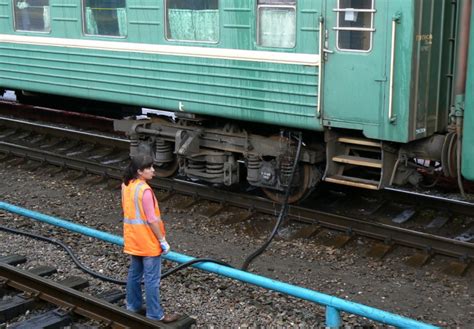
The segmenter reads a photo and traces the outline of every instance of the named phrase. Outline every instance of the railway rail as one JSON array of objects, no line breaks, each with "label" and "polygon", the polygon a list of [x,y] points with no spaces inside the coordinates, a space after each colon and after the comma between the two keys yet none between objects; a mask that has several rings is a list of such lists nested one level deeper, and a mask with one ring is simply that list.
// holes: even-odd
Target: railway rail
[{"label": "railway rail", "polygon": [[103,327],[118,328],[187,328],[194,322],[187,318],[183,318],[177,323],[170,325],[151,320],[145,317],[127,310],[111,303],[124,298],[124,293],[111,292],[103,294],[102,298],[92,296],[76,290],[88,285],[87,280],[77,277],[69,277],[58,283],[43,277],[55,272],[55,268],[43,267],[38,267],[29,271],[22,270],[13,266],[21,262],[26,262],[26,258],[16,255],[7,256],[0,257],[0,280],[3,291],[8,288],[20,292],[20,294],[4,299],[0,307],[0,317],[3,322],[10,321],[27,310],[33,308],[35,303],[41,300],[58,307],[57,309],[43,308],[45,311],[26,321],[14,323],[12,327],[24,328],[31,326],[63,326],[73,322],[71,315],[75,314],[94,321]]},{"label": "railway rail", "polygon": [[[120,179],[123,168],[128,161],[128,140],[111,136],[5,117],[0,117],[0,152],[4,154],[3,158],[14,157],[21,161],[32,160],[39,163],[35,168],[48,164],[57,166],[62,170],[68,169],[78,171],[77,177],[82,177],[88,174],[98,175],[102,179]],[[331,211],[324,211],[308,204],[304,206],[289,206],[288,219],[309,224],[297,236],[313,236],[322,229],[342,231],[334,245],[343,246],[355,236],[368,237],[379,241],[370,252],[372,256],[382,258],[396,245],[406,246],[420,250],[413,257],[413,264],[422,265],[435,255],[440,254],[455,258],[452,273],[463,274],[474,259],[474,244],[471,239],[462,240],[404,227],[400,225],[367,220]],[[182,207],[188,207],[204,200],[216,202],[216,208],[208,215],[213,216],[229,207],[236,207],[243,210],[239,221],[247,221],[258,213],[273,215],[278,212],[281,205],[256,195],[231,192],[190,181],[160,178],[153,181],[152,186],[168,191],[161,197],[162,201],[176,194],[183,194],[191,197],[191,201]],[[442,209],[466,216],[474,213],[474,204],[440,197],[433,197],[396,190],[383,191],[389,200],[402,200],[408,198],[415,202],[428,204],[435,209]]]}]

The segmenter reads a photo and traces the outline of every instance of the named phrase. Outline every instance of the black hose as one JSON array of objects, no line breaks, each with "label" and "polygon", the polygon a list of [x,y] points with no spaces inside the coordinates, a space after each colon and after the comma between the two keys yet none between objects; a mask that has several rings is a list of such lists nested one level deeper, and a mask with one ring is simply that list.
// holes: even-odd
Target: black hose
[{"label": "black hose", "polygon": [[[16,229],[14,229],[3,226],[0,225],[0,229],[7,232],[27,236],[39,240],[45,241],[59,246],[66,250],[66,251],[72,259],[75,264],[83,271],[98,279],[120,285],[126,285],[127,281],[120,280],[116,279],[97,273],[86,267],[80,262],[74,253],[69,246],[58,240],[31,233]],[[183,263],[173,268],[161,275],[162,279],[174,273],[190,266],[196,263],[205,262],[210,262],[225,266],[232,267],[228,264],[224,262],[217,260],[206,258],[198,258],[185,263]]]},{"label": "black hose", "polygon": [[284,220],[287,216],[288,206],[288,201],[290,194],[290,192],[300,155],[302,142],[302,135],[299,131],[298,141],[298,145],[290,177],[287,189],[286,188],[284,199],[280,211],[279,216],[271,234],[263,245],[247,257],[244,262],[241,268],[242,270],[246,271],[251,262],[258,256],[264,252],[275,236]]},{"label": "black hose", "polygon": [[100,279],[104,281],[111,282],[116,284],[123,285],[127,282],[108,277],[93,271],[83,265],[78,259],[74,253],[69,246],[58,240],[31,233],[16,229],[8,228],[9,227],[0,226],[0,230],[21,235],[48,242],[59,246],[66,250],[66,251],[72,259],[75,264],[83,271],[87,273],[96,278]]},{"label": "black hose", "polygon": [[226,263],[221,261],[208,258],[198,258],[179,265],[169,270],[163,274],[161,276],[162,279],[174,273],[192,265],[196,263],[205,262],[210,262],[229,267],[233,268],[233,267]]}]

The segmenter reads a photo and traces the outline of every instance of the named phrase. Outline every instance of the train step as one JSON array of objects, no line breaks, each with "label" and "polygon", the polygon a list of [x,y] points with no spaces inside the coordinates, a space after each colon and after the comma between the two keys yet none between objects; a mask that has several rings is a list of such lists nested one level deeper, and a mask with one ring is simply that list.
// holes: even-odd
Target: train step
[{"label": "train step", "polygon": [[326,176],[325,181],[332,183],[349,186],[358,187],[375,190],[379,189],[378,188],[379,182],[370,180],[340,175],[336,175],[334,176],[327,177]]},{"label": "train step", "polygon": [[327,162],[324,180],[328,182],[342,185],[351,186],[367,189],[378,190],[389,184],[391,176],[397,157],[397,152],[385,147],[383,142],[362,137],[342,136],[336,132],[332,131],[326,133],[327,149]]},{"label": "train step", "polygon": [[340,155],[338,156],[334,156],[332,160],[336,162],[347,164],[353,164],[359,166],[363,166],[375,168],[382,168],[382,164],[381,160],[377,159],[359,157],[359,156],[344,155]]},{"label": "train step", "polygon": [[367,139],[356,138],[348,137],[340,137],[337,139],[339,143],[350,144],[366,146],[371,147],[377,147],[381,148],[382,145],[381,142],[376,141]]}]

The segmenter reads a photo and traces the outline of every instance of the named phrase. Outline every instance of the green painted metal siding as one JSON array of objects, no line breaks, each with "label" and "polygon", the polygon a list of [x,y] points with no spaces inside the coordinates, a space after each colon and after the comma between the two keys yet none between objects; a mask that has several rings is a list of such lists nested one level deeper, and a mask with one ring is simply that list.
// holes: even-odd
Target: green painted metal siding
[{"label": "green painted metal siding", "polygon": [[2,33],[11,33],[13,29],[12,28],[11,23],[12,25],[12,20],[11,16],[12,16],[10,5],[10,1],[6,0],[1,0],[0,3],[0,31],[2,31]]},{"label": "green painted metal siding", "polygon": [[415,36],[413,50],[413,64],[411,90],[412,107],[414,110],[413,119],[410,123],[409,136],[410,140],[427,137],[437,132],[444,132],[446,128],[450,104],[448,94],[450,88],[448,75],[450,71],[450,58],[445,56],[449,56],[451,19],[453,5],[447,1],[429,0],[415,2]]},{"label": "green painted metal siding", "polygon": [[[13,32],[11,1],[0,0],[0,34],[8,34],[97,41],[118,42],[260,51],[271,51],[275,53],[319,54],[319,17],[325,17],[325,46],[335,53],[327,55],[322,85],[323,95],[318,99],[319,67],[273,63],[146,54],[26,45],[0,44],[0,86],[48,93],[52,93],[166,109],[175,111],[181,108],[188,112],[322,131],[323,126],[359,130],[371,138],[405,143],[446,129],[450,98],[450,84],[449,77],[452,57],[449,45],[452,4],[450,0],[375,0],[373,47],[367,54],[335,50],[335,15],[336,0],[297,0],[296,43],[295,48],[283,49],[261,47],[256,43],[257,25],[255,1],[241,0],[221,0],[219,8],[220,37],[217,43],[170,41],[165,38],[164,2],[155,0],[127,1],[128,19],[128,35],[126,39],[83,35],[80,0],[51,0],[52,33],[48,34]],[[396,28],[394,89],[393,94],[393,120],[388,119],[391,51],[392,17],[401,13],[401,19]],[[321,120],[316,117],[319,101],[323,101]]]},{"label": "green painted metal siding", "polygon": [[8,87],[48,93],[98,99],[107,101],[173,110],[178,111],[180,101],[184,110],[189,112],[307,128],[312,130],[315,122],[317,79],[316,69],[289,65],[253,63],[243,63],[239,61],[212,60],[162,56],[112,53],[99,54],[84,50],[75,50],[52,47],[39,49],[18,45],[14,47],[2,46],[1,81],[6,81]]},{"label": "green painted metal siding", "polygon": [[430,136],[437,132],[442,132],[446,129],[449,110],[449,97],[451,85],[449,76],[451,67],[450,30],[452,22],[451,16],[453,7],[450,1],[426,0],[417,0],[402,7],[401,3],[393,8],[392,13],[400,12],[402,16],[400,22],[397,26],[397,31],[394,90],[394,114],[397,120],[390,124],[385,124],[384,130],[385,134],[382,139],[404,142],[408,142]]},{"label": "green painted metal siding", "polygon": [[[185,111],[201,114],[316,130],[323,130],[316,116],[318,100],[318,66],[235,60],[196,58],[190,57],[93,50],[87,49],[0,43],[0,86],[8,88],[94,99],[177,111],[180,107]],[[80,2],[51,0],[52,33],[44,34],[13,31],[12,10],[9,0],[0,2],[0,34],[7,34],[88,40],[190,46],[298,53],[317,54],[319,40],[318,19],[320,14],[311,0],[298,1],[297,37],[295,49],[270,49],[257,46],[255,39],[256,32],[255,7],[244,0],[223,0],[220,6],[220,41],[216,44],[167,41],[164,36],[163,1],[128,1],[128,35],[126,39],[95,36],[83,36]]]},{"label": "green painted metal siding", "polygon": [[467,78],[466,95],[465,105],[463,138],[462,161],[462,173],[465,179],[474,180],[474,24],[472,23],[472,19],[474,19],[474,6],[472,10],[471,20],[470,43]]},{"label": "green painted metal siding", "polygon": [[325,12],[325,27],[327,34],[326,47],[328,51],[325,57],[323,86],[324,90],[322,97],[323,101],[323,114],[324,124],[330,127],[350,129],[363,131],[366,136],[378,139],[383,139],[389,137],[383,130],[385,94],[388,82],[387,65],[388,57],[388,38],[390,25],[389,13],[393,10],[389,10],[387,1],[375,1],[375,12],[373,16],[373,27],[376,32],[370,33],[372,40],[372,48],[367,51],[340,49],[338,42],[338,24],[345,19],[343,13],[338,21],[337,1],[327,1]]}]

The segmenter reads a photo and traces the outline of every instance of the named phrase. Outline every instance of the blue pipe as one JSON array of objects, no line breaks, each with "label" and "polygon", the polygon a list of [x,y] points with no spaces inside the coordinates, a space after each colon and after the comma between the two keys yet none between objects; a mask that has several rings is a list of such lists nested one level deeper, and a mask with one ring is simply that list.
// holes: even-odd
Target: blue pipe
[{"label": "blue pipe", "polygon": [[[340,318],[337,313],[341,311],[354,314],[387,324],[402,328],[414,328],[427,329],[440,328],[435,326],[370,307],[365,305],[352,302],[304,288],[288,284],[280,281],[274,280],[247,272],[209,262],[195,264],[193,267],[268,289],[306,300],[319,304],[327,306],[327,323],[333,325],[330,327],[340,326]],[[4,202],[0,202],[0,209],[60,227],[92,237],[118,245],[123,246],[123,238],[81,225],[16,206]],[[173,251],[163,257],[168,260],[183,263],[196,259]]]}]

